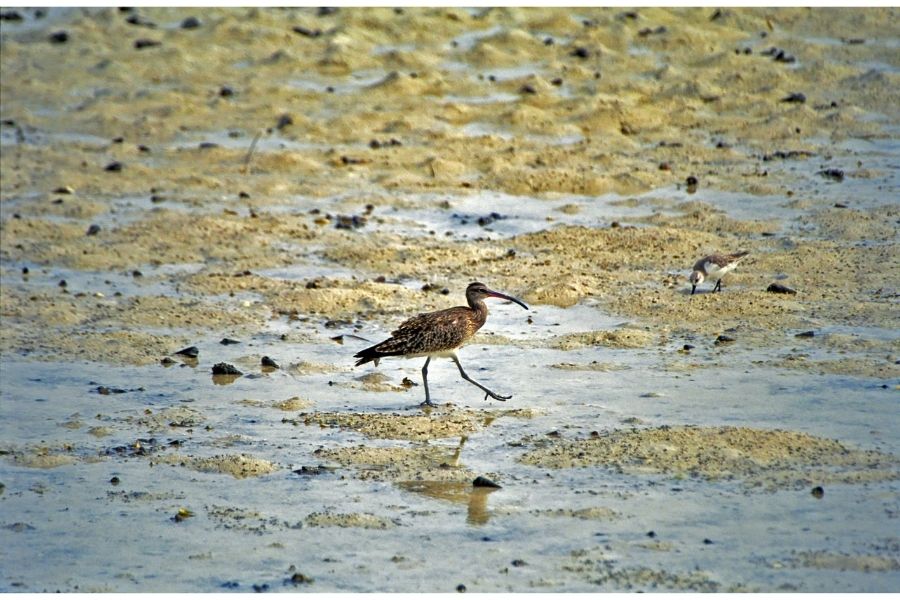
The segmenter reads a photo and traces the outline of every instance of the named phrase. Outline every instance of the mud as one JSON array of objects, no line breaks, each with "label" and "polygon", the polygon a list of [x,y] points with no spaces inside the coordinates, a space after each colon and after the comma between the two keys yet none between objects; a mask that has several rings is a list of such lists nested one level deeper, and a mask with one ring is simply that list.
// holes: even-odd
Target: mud
[{"label": "mud", "polygon": [[[897,588],[896,537],[883,538],[897,512],[896,398],[900,351],[897,150],[899,73],[895,9],[589,9],[171,9],[57,9],[1,24],[0,235],[1,498],[19,523],[0,572],[3,591],[254,591],[284,586],[286,556],[300,564],[312,591],[621,591],[884,591]],[[495,303],[488,324],[460,355],[472,376],[515,397],[505,405],[487,405],[445,360],[432,366],[429,379],[440,408],[423,412],[419,362],[353,368],[351,355],[414,314],[458,304],[472,279],[523,299],[531,310]],[[740,250],[751,253],[713,295],[711,281],[690,296],[689,267],[706,253]],[[25,558],[73,536],[83,542],[41,573]],[[131,552],[156,539],[161,553],[188,552],[184,565],[153,566]],[[97,517],[126,544],[114,558],[89,526]],[[793,504],[813,484],[827,486],[818,513]],[[213,379],[210,368],[221,361],[238,366],[244,376]],[[772,531],[787,514],[807,524],[805,533]],[[858,533],[821,529],[864,514]],[[713,546],[715,557],[695,542],[717,535],[740,542]],[[645,538],[648,521],[672,532],[669,539]],[[496,491],[471,486],[480,474],[504,486]],[[435,555],[460,581],[434,576]],[[173,527],[194,527],[190,542],[170,537]],[[796,289],[796,296],[766,292],[773,281]],[[128,489],[102,493],[114,472]],[[191,344],[201,349],[195,360],[173,354]],[[272,540],[250,552],[244,534]],[[273,357],[282,369],[261,369],[261,356]],[[122,394],[98,395],[100,385],[122,388]],[[327,542],[329,560],[309,552]],[[196,517],[171,521],[184,508]]]}]

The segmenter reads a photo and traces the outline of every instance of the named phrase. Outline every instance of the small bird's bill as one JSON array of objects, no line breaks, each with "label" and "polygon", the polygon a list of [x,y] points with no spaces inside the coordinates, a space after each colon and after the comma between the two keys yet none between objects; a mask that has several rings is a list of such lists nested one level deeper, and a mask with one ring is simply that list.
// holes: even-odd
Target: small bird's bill
[{"label": "small bird's bill", "polygon": [[527,310],[529,309],[523,302],[513,297],[494,291],[490,291],[490,296],[494,297],[508,300],[514,302],[518,304]]},{"label": "small bird's bill", "polygon": [[694,295],[697,285],[696,284],[692,284],[692,288],[691,295]]}]

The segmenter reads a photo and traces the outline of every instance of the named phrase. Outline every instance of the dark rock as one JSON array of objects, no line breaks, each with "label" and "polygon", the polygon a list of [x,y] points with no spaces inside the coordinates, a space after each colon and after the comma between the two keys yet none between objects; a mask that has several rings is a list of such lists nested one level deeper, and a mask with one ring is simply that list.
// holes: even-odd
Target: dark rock
[{"label": "dark rock", "polygon": [[703,543],[703,544],[708,545],[710,545],[714,544],[713,540],[712,540],[708,538],[704,538]]},{"label": "dark rock", "polygon": [[319,29],[311,29],[301,26],[295,26],[291,28],[293,32],[305,37],[312,38],[316,38],[322,35],[322,31]]},{"label": "dark rock", "polygon": [[736,338],[730,336],[724,335],[719,335],[716,339],[714,343],[717,345],[726,343],[730,343],[736,341]]},{"label": "dark rock", "polygon": [[58,284],[59,287],[66,288],[68,284],[67,285],[67,281],[63,279],[64,280],[60,280]]},{"label": "dark rock", "polygon": [[174,353],[177,355],[181,355],[192,358],[197,358],[199,355],[199,349],[195,346],[191,346],[182,349]]},{"label": "dark rock", "polygon": [[795,334],[795,337],[800,338],[811,338],[815,336],[815,331],[809,330],[811,331],[807,331]]},{"label": "dark rock", "polygon": [[110,172],[120,172],[124,167],[123,163],[117,161],[113,161],[105,166],[103,170]]},{"label": "dark rock", "polygon": [[52,33],[48,38],[51,43],[58,44],[63,44],[69,41],[69,36],[68,32],[62,30]]},{"label": "dark rock", "polygon": [[460,593],[465,593],[467,589],[465,585],[463,584],[458,584],[456,587],[456,591]]},{"label": "dark rock", "polygon": [[114,476],[110,479],[109,483],[115,486],[120,484],[120,479],[118,476]]},{"label": "dark rock", "polygon": [[502,487],[502,486],[483,476],[478,476],[473,480],[472,485],[475,487],[482,487],[493,488],[498,489]]},{"label": "dark rock", "polygon": [[274,360],[267,356],[263,356],[261,360],[261,365],[264,367],[276,369],[280,368],[278,364]]},{"label": "dark rock", "polygon": [[365,217],[357,215],[348,216],[346,215],[339,215],[335,217],[335,227],[338,229],[349,229],[347,230],[357,229],[365,226],[367,221]]},{"label": "dark rock", "polygon": [[790,294],[797,294],[796,290],[793,289],[778,283],[772,283],[767,287],[766,291],[771,293]]},{"label": "dark rock", "polygon": [[160,362],[164,366],[169,366],[175,364],[176,360],[175,362],[171,357],[163,357]]},{"label": "dark rock", "polygon": [[183,29],[195,29],[200,27],[201,23],[199,19],[193,16],[191,16],[186,18],[181,22],[180,27]]},{"label": "dark rock", "polygon": [[276,124],[276,129],[281,130],[290,125],[295,124],[290,114],[283,114],[280,115]]},{"label": "dark rock", "polygon": [[98,386],[96,390],[98,394],[102,395],[119,394],[125,393],[129,391],[121,388],[112,388],[105,386]]},{"label": "dark rock", "polygon": [[524,84],[520,89],[520,93],[525,94],[536,94],[537,92],[535,88],[532,85],[528,84]]},{"label": "dark rock", "polygon": [[590,57],[590,51],[584,47],[579,46],[574,48],[570,54],[572,56],[583,59],[586,59]]},{"label": "dark rock", "polygon": [[151,39],[142,38],[135,41],[133,45],[135,49],[140,50],[146,48],[161,46],[163,44],[160,41]]},{"label": "dark rock", "polygon": [[296,585],[309,584],[315,580],[299,572],[295,572],[286,582],[296,586]]},{"label": "dark rock", "polygon": [[655,538],[656,536],[657,535],[655,531],[651,530],[652,531],[647,532],[646,536],[650,538]]},{"label": "dark rock", "polygon": [[223,338],[219,343],[223,345],[231,345],[240,344],[241,342],[237,340],[230,338]]},{"label": "dark rock", "polygon": [[19,12],[12,10],[0,12],[0,21],[4,21],[19,22],[24,21],[22,16]]},{"label": "dark rock", "polygon": [[218,148],[219,144],[212,142],[201,142],[198,147],[202,150]]},{"label": "dark rock", "polygon": [[806,98],[805,94],[797,92],[793,92],[779,101],[789,103],[806,103]]},{"label": "dark rock", "polygon": [[91,236],[98,234],[101,230],[100,226],[96,224],[91,224],[86,232],[86,235]]},{"label": "dark rock", "polygon": [[232,365],[227,363],[222,362],[220,363],[216,363],[212,368],[212,375],[240,375],[244,374]]},{"label": "dark rock", "polygon": [[520,567],[525,566],[527,565],[526,561],[525,561],[521,559],[513,559],[515,560],[511,561],[511,565],[515,567]]},{"label": "dark rock", "polygon": [[59,194],[74,194],[75,190],[70,186],[61,186],[54,189],[52,193]]},{"label": "dark rock", "polygon": [[336,7],[319,7],[316,14],[320,17],[329,16],[336,14],[340,9]]},{"label": "dark rock", "polygon": [[126,19],[126,23],[136,26],[140,26],[152,29],[156,28],[156,24],[153,22],[140,16],[138,13],[134,13],[129,15]]},{"label": "dark rock", "polygon": [[695,187],[699,184],[697,177],[696,177],[692,175],[686,178],[686,182],[687,186],[694,187]]},{"label": "dark rock", "polygon": [[824,490],[822,486],[817,486],[813,488],[812,487],[811,493],[815,498],[820,499],[824,496]]},{"label": "dark rock", "polygon": [[684,344],[683,349],[685,351],[689,351],[695,348],[695,346],[690,344]]},{"label": "dark rock", "polygon": [[835,208],[839,208],[844,209],[848,208],[848,205],[843,203],[835,203],[834,206]]},{"label": "dark rock", "polygon": [[834,168],[824,169],[816,173],[827,179],[833,180],[837,182],[842,182],[844,178],[844,171],[840,169]]},{"label": "dark rock", "polygon": [[222,86],[219,91],[219,97],[232,97],[235,93],[234,89],[229,86]]}]

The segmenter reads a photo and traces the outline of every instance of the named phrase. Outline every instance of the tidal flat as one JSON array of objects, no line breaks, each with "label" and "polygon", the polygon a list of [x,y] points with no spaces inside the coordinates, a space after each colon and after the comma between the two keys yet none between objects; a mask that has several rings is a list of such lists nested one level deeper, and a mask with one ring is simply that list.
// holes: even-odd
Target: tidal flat
[{"label": "tidal flat", "polygon": [[[0,590],[7,592],[325,592],[896,591],[900,585],[900,350],[899,21],[896,9],[585,8],[3,9],[0,24],[0,470]],[[428,373],[434,409],[422,409],[421,358],[354,367],[353,355],[418,313],[461,304],[472,280],[522,299],[530,309],[490,300],[487,324],[458,355],[471,376],[512,399],[488,402],[446,359],[432,360]],[[692,296],[687,274],[698,257],[741,250],[751,253],[714,294],[708,281]]]}]

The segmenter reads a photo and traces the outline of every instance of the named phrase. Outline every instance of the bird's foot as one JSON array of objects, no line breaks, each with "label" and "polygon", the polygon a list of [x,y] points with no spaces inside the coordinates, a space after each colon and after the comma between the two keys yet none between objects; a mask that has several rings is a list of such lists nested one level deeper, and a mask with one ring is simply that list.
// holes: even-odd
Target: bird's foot
[{"label": "bird's foot", "polygon": [[511,399],[513,395],[504,396],[488,391],[485,395],[485,400],[488,400],[489,397],[499,401],[505,401]]},{"label": "bird's foot", "polygon": [[438,405],[430,401],[430,399],[426,399],[425,401],[419,404],[420,409],[421,408],[436,408],[437,406]]}]

